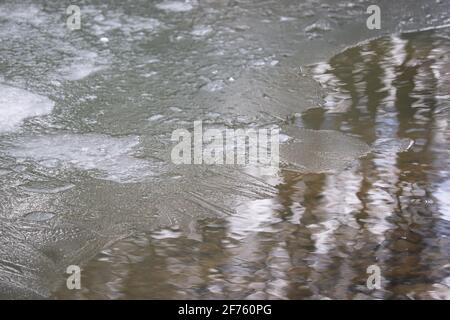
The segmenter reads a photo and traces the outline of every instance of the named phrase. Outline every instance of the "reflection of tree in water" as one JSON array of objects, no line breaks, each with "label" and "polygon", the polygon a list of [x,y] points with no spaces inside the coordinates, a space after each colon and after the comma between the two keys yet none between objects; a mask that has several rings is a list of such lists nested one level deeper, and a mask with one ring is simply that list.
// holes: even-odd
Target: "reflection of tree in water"
[{"label": "reflection of tree in water", "polygon": [[[356,281],[364,285],[365,267],[373,263],[377,264],[384,270],[386,297],[418,293],[431,289],[426,287],[440,279],[433,278],[433,270],[442,266],[449,257],[440,251],[439,237],[449,232],[441,229],[436,233],[436,223],[442,224],[435,207],[426,204],[430,198],[430,171],[434,170],[432,160],[436,155],[433,146],[436,82],[432,69],[437,67],[433,49],[439,40],[425,32],[417,38],[407,35],[399,37],[395,36],[372,41],[360,47],[354,47],[331,59],[327,72],[315,76],[337,85],[332,89],[351,96],[353,103],[348,111],[340,114],[325,114],[320,125],[315,124],[316,128],[333,128],[357,135],[376,147],[372,155],[363,160],[359,170],[354,173],[362,177],[357,194],[362,208],[354,214],[359,229],[352,247],[346,246],[348,256],[342,259],[341,265],[349,263],[359,276],[345,285],[357,290]],[[415,140],[414,152],[397,154],[388,144],[390,138],[409,138]],[[335,243],[334,255],[339,255],[339,246],[350,240],[348,233],[339,232],[340,226],[332,238]],[[325,185],[324,197],[334,190]],[[356,180],[342,182],[341,190]],[[338,276],[335,280],[335,286],[342,282]],[[419,196],[421,201],[411,201]],[[382,244],[374,250],[376,243]]]}]

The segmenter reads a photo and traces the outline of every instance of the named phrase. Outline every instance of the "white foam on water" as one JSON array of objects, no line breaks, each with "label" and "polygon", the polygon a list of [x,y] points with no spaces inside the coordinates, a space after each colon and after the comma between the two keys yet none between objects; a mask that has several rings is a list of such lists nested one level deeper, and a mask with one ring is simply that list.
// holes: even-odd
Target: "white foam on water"
[{"label": "white foam on water", "polygon": [[5,151],[12,156],[22,160],[32,160],[47,168],[54,168],[58,169],[71,168],[75,168],[81,170],[95,170],[94,177],[105,180],[109,180],[117,182],[132,182],[139,181],[148,176],[152,175],[151,166],[149,161],[142,159],[136,158],[133,154],[140,142],[139,137],[135,136],[119,137],[119,138],[98,134],[64,134],[60,135],[49,135],[25,138],[20,139],[15,147],[11,148]]},{"label": "white foam on water", "polygon": [[164,1],[164,2],[156,4],[157,8],[162,10],[176,12],[185,12],[189,11],[193,9],[193,5],[189,2],[173,1]]},{"label": "white foam on water", "polygon": [[28,91],[18,88],[0,84],[0,132],[6,132],[15,130],[22,124],[25,119],[38,116],[42,116],[50,113],[54,106],[54,102],[47,97],[32,93]]}]

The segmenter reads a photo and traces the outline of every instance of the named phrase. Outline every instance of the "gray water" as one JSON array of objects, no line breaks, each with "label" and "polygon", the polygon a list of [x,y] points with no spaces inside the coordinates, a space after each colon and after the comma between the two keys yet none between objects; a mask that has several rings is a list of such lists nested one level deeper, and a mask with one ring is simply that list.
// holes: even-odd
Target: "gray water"
[{"label": "gray water", "polygon": [[[0,7],[0,297],[7,298],[261,298],[289,299],[318,298],[445,298],[449,296],[449,253],[445,242],[449,234],[448,163],[449,29],[433,29],[450,23],[449,3],[417,1],[378,2],[382,9],[382,30],[376,31],[365,28],[367,1],[352,2],[318,1],[154,1],[90,2],[81,5],[81,30],[67,29],[65,9],[58,1],[35,1],[28,3],[3,2]],[[212,128],[256,128],[279,127],[287,141],[280,146],[282,166],[276,173],[258,166],[175,165],[170,161],[171,133],[178,128],[191,128],[195,119]],[[82,290],[69,291],[65,286],[66,268],[71,264],[82,266]],[[372,292],[365,287],[367,265],[379,264],[383,277],[383,288]],[[431,31],[401,33],[425,28]]]}]

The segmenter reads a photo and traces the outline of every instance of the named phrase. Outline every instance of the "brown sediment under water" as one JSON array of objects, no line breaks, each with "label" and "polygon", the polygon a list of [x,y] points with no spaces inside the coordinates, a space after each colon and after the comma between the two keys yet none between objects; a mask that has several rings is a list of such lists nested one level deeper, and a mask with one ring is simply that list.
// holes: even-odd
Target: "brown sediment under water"
[{"label": "brown sediment under water", "polygon": [[[234,201],[230,206],[232,212],[224,215],[202,217],[190,221],[187,227],[170,227],[149,231],[140,231],[113,243],[83,265],[81,290],[69,291],[63,284],[52,294],[56,298],[238,299],[405,299],[450,298],[450,28],[385,36],[347,48],[326,61],[309,66],[304,72],[320,84],[325,93],[323,106],[306,110],[290,120],[289,127],[311,136],[297,158],[311,170],[282,170],[275,181],[261,179],[259,197]],[[366,285],[367,267],[377,265],[381,271],[381,290],[369,290]],[[354,144],[356,139],[369,149],[342,166],[342,155],[348,155],[346,141]],[[331,170],[320,170],[322,165],[305,155],[310,148],[316,148],[312,155],[326,155],[327,169],[334,158],[341,164]],[[331,147],[325,133],[319,137],[310,132],[339,132],[350,139]],[[216,197],[228,186],[227,181],[218,180]],[[295,154],[284,155],[282,148],[281,158],[285,157],[287,163],[296,159]],[[236,193],[250,192],[251,185],[238,187]],[[197,206],[215,205],[206,199]]]}]

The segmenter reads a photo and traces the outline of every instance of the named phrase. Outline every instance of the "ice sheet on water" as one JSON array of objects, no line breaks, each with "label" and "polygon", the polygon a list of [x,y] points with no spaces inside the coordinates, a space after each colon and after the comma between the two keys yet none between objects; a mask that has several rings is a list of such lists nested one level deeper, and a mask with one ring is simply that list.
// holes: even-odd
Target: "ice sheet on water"
[{"label": "ice sheet on water", "polygon": [[209,90],[203,90],[195,104],[208,105],[214,103],[213,108],[220,113],[229,113],[233,115],[244,115],[248,118],[265,118],[283,120],[287,117],[302,113],[308,109],[319,106],[321,101],[322,90],[317,82],[300,74],[299,70],[293,67],[280,67],[266,67],[260,70],[253,70],[249,72],[220,90],[211,90],[211,84],[215,84],[216,82],[209,83]]},{"label": "ice sheet on water", "polygon": [[376,153],[393,154],[410,151],[414,144],[414,140],[406,138],[402,139],[398,138],[379,138],[372,146],[372,150]]},{"label": "ice sheet on water", "polygon": [[86,25],[93,30],[94,34],[99,35],[109,34],[116,31],[121,32],[129,36],[132,34],[139,32],[151,32],[155,31],[164,26],[158,19],[125,14],[119,10],[102,10],[96,6],[85,6],[83,12],[92,18],[86,21]]},{"label": "ice sheet on water", "polygon": [[197,37],[202,37],[212,32],[213,30],[210,26],[198,25],[199,26],[195,26],[192,31],[191,34]]},{"label": "ice sheet on water", "polygon": [[25,215],[24,218],[33,221],[45,221],[49,220],[55,216],[55,214],[51,212],[39,211],[32,211],[34,212],[30,212]]},{"label": "ice sheet on water", "polygon": [[44,96],[40,95],[18,88],[0,84],[0,111],[1,115],[0,120],[0,132],[12,131],[21,125],[25,119],[48,114],[52,111],[55,102]]},{"label": "ice sheet on water", "polygon": [[[111,82],[93,84],[121,90],[108,91],[108,99],[119,100],[125,94],[133,99],[125,105],[130,108],[138,103],[134,98],[142,88],[135,79],[135,69],[128,68],[136,55],[153,55],[147,63],[162,62],[155,80],[170,78],[167,87],[176,88],[178,83],[189,84],[188,73],[198,77],[199,65],[216,63],[221,66],[217,77],[236,80],[228,87],[226,82],[206,88],[219,90],[202,90],[213,97],[205,110],[206,114],[217,114],[217,120],[230,119],[229,115],[260,117],[267,115],[283,117],[315,106],[316,85],[295,72],[296,65],[287,71],[282,54],[310,46],[296,40],[299,29],[295,23],[305,24],[301,17],[314,15],[315,3],[308,3],[301,14],[275,1],[268,5],[252,4],[241,1],[213,5],[226,7],[226,14],[217,8],[218,15],[195,10],[196,1],[161,1],[155,6],[149,5],[142,18],[108,7],[94,6],[92,18],[82,18],[83,28],[82,33],[72,33],[68,42],[62,16],[59,4],[51,5],[22,5],[12,10],[0,10],[2,21],[10,21],[0,31],[2,38],[2,56],[6,57],[5,77],[25,78],[37,87],[48,72],[52,76],[68,64],[67,79],[81,79],[91,73],[97,65],[97,58],[84,59],[81,48],[92,48],[90,40],[98,44],[97,52],[111,58],[111,63],[120,67],[121,72],[133,74],[128,78],[112,77]],[[266,205],[265,201],[279,191],[255,175],[254,180],[233,168],[189,167],[170,170],[164,180],[145,184],[121,184],[100,180],[82,179],[82,185],[65,191],[45,181],[28,183],[22,178],[17,193],[13,195],[19,174],[8,169],[8,188],[0,187],[3,199],[11,194],[10,207],[21,217],[33,214],[20,223],[2,223],[0,249],[0,297],[10,284],[44,294],[51,285],[51,278],[74,260],[84,261],[105,244],[101,236],[118,223],[112,216],[121,218],[129,226],[158,226],[150,217],[155,214],[161,222],[177,223],[184,219],[189,224],[197,216],[204,217],[204,212],[233,213],[234,201],[237,197],[263,198],[255,204]],[[76,133],[65,136],[22,137],[15,142],[17,147],[7,150],[12,155],[21,153],[19,160],[29,160],[60,169],[72,166],[80,170],[79,175],[85,177],[83,170],[99,170],[102,179],[119,174],[120,182],[138,180],[149,162],[132,156],[136,138],[126,137],[123,145],[118,138],[97,134],[88,134],[83,138]],[[339,134],[308,132],[295,128],[294,138],[282,140],[291,147],[283,158],[311,171],[325,168],[350,161],[367,149],[352,138]],[[221,36],[206,44],[205,51],[181,50],[171,44],[165,47],[164,40],[133,47],[128,42],[144,37],[151,39],[154,31],[159,31],[158,20],[147,18],[155,13],[162,16],[174,33],[184,35],[194,30],[195,40],[207,34],[207,29],[192,29],[191,24],[177,21],[179,16],[191,15],[188,20],[202,26],[214,25],[214,31]],[[287,33],[278,38],[280,27],[273,20],[274,29],[263,29],[260,37],[254,33],[258,29],[245,10],[248,5],[257,12],[256,16],[280,17],[276,12],[298,18],[285,24]],[[175,90],[145,83],[145,89],[152,88],[156,105]],[[334,39],[336,33],[325,24],[314,24],[306,34],[317,34]],[[69,219],[73,211],[74,221],[88,221],[82,229],[54,224],[59,219]],[[116,112],[110,123],[135,123],[128,116],[135,110],[125,109],[123,113]],[[184,104],[179,117],[189,122],[189,115],[198,116],[201,111],[185,112],[184,102],[190,97],[183,88],[180,95]],[[310,149],[319,156],[320,164],[312,163],[313,155],[304,154],[305,145],[317,143]],[[325,52],[316,48],[300,52],[313,60]],[[97,126],[96,130],[118,133],[131,132],[121,128]],[[76,83],[68,83],[66,89],[75,97],[82,95]],[[146,113],[136,113],[138,118],[147,119],[150,115],[166,114],[157,108],[149,114],[145,104]],[[238,71],[246,66],[260,70],[242,76]],[[22,206],[17,205],[25,194],[29,202]],[[94,233],[88,230],[93,221],[98,222]],[[101,36],[110,39],[107,45],[98,41]],[[103,142],[107,145],[105,154],[98,148]],[[6,201],[0,201],[0,209],[9,208]],[[166,121],[154,121],[149,126],[155,126]],[[84,4],[81,11],[89,16],[88,10]],[[139,67],[147,75],[154,71]],[[270,66],[270,71],[263,74],[262,69]],[[262,42],[265,50],[256,51]],[[119,85],[119,79],[131,85]],[[192,88],[198,88],[198,83],[193,81]],[[85,127],[73,128],[80,133]],[[52,176],[53,169],[43,172]],[[61,211],[55,210],[54,205],[60,205]],[[76,123],[84,123],[84,119],[76,119]],[[290,24],[295,33],[287,31]],[[171,76],[179,72],[179,79]],[[107,103],[103,110],[111,110]],[[56,212],[52,219],[48,212]],[[76,115],[83,114],[85,110],[80,110]],[[18,293],[9,296],[26,296]],[[354,42],[349,36],[346,42]]]},{"label": "ice sheet on water", "polygon": [[103,69],[102,67],[98,66],[95,65],[95,63],[88,61],[83,61],[85,62],[77,61],[79,62],[75,62],[69,66],[61,69],[60,72],[63,78],[70,81],[80,80]]},{"label": "ice sheet on water", "polygon": [[285,164],[287,168],[303,173],[315,173],[335,171],[344,169],[360,157],[370,152],[370,147],[364,142],[354,137],[349,136],[337,131],[327,130],[313,130],[289,127],[283,131],[293,138],[286,143],[280,145],[280,158]]},{"label": "ice sheet on water", "polygon": [[[0,248],[0,298],[23,297],[48,297],[53,286],[55,279],[59,277],[55,269],[62,273],[71,264],[78,264],[79,259],[93,251],[98,250],[104,243],[101,235],[88,229],[69,224],[54,223],[55,214],[48,212],[30,212],[19,220],[2,220]],[[97,241],[93,242],[94,236]]]},{"label": "ice sheet on water", "polygon": [[329,22],[325,20],[320,20],[306,27],[305,30],[307,32],[320,32],[332,30]]},{"label": "ice sheet on water", "polygon": [[20,189],[26,192],[39,193],[53,194],[63,192],[72,189],[75,185],[71,183],[68,183],[60,181],[55,180],[53,181],[30,181],[19,186]]},{"label": "ice sheet on water", "polygon": [[[33,4],[21,5],[16,4],[12,5],[8,4],[3,4],[0,8],[0,18],[18,22],[28,24],[35,26],[39,25],[47,21],[47,16],[44,12],[39,9],[39,7]],[[2,30],[2,31],[8,32],[8,30]]]},{"label": "ice sheet on water", "polygon": [[102,179],[120,182],[129,182],[141,180],[148,176],[152,175],[151,163],[146,160],[136,158],[133,154],[140,142],[138,136],[114,137],[96,134],[63,134],[59,135],[44,135],[35,137],[21,138],[15,146],[7,150],[10,155],[23,160],[33,160],[43,167],[60,169],[72,167],[83,170],[91,170],[100,171],[99,175],[95,174],[95,177]]},{"label": "ice sheet on water", "polygon": [[63,79],[72,81],[76,80],[80,80],[96,72],[101,70],[105,67],[106,61],[98,56],[98,54],[94,52],[85,51],[81,51],[77,56],[73,58],[71,62],[65,65],[59,69],[59,73]]}]

